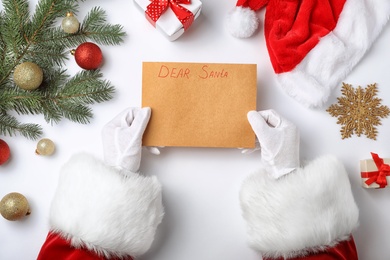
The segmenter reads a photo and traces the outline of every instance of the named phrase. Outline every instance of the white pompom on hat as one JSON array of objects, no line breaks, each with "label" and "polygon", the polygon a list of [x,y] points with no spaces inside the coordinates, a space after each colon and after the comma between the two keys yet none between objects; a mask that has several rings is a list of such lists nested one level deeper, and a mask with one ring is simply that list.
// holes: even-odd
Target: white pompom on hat
[{"label": "white pompom on hat", "polygon": [[235,8],[228,13],[226,20],[226,26],[231,35],[238,38],[247,38],[251,36],[255,33],[257,29],[259,24],[259,20],[257,16],[255,11],[256,11],[263,7],[269,0],[238,0]]}]

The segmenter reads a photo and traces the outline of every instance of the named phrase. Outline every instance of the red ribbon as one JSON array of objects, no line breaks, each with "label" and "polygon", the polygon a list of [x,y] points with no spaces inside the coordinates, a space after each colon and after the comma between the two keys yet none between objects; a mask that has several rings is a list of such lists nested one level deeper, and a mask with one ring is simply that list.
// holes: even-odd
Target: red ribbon
[{"label": "red ribbon", "polygon": [[361,177],[364,178],[369,178],[364,182],[368,185],[370,185],[375,182],[379,185],[379,188],[385,188],[387,185],[387,181],[386,176],[390,176],[390,165],[384,163],[383,159],[378,156],[377,154],[373,153],[371,153],[373,160],[375,163],[378,170],[379,171],[367,172],[361,172]]},{"label": "red ribbon", "polygon": [[188,29],[194,20],[194,16],[192,12],[180,5],[181,4],[190,4],[192,0],[151,0],[151,3],[147,7],[145,13],[147,18],[154,26],[157,21],[166,10],[170,7],[175,14],[179,21],[183,24],[184,30]]}]

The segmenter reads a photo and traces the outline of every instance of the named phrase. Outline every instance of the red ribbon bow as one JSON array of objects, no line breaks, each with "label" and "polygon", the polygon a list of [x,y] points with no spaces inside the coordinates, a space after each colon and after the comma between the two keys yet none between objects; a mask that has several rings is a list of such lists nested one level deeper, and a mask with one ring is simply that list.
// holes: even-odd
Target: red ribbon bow
[{"label": "red ribbon bow", "polygon": [[369,178],[364,182],[368,185],[370,185],[375,182],[379,185],[379,188],[385,188],[387,185],[387,181],[386,176],[390,176],[390,165],[384,163],[383,159],[378,156],[377,154],[373,153],[371,153],[373,160],[375,163],[378,170],[379,171],[367,172],[362,172],[361,175],[364,178]]},{"label": "red ribbon bow", "polygon": [[194,20],[194,16],[192,12],[180,5],[181,4],[190,4],[192,0],[151,0],[151,3],[147,7],[145,13],[147,18],[154,26],[157,21],[166,10],[170,7],[175,14],[179,21],[183,24],[184,30],[186,30],[191,25]]}]

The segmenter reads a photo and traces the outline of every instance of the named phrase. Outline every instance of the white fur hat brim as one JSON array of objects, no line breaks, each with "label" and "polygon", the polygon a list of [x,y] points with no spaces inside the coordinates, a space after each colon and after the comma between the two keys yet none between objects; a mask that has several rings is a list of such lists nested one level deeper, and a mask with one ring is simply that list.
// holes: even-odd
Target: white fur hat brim
[{"label": "white fur hat brim", "polygon": [[338,87],[355,66],[359,63],[388,22],[390,13],[390,0],[347,0],[344,6],[336,26],[332,32],[321,38],[319,42],[292,71],[277,74],[276,78],[282,88],[290,96],[306,107],[313,108],[318,107],[322,107],[328,100],[332,90]]},{"label": "white fur hat brim", "polygon": [[240,194],[241,207],[243,212],[243,217],[247,221],[248,239],[250,246],[261,253],[265,257],[275,258],[282,257],[295,257],[318,251],[336,245],[338,242],[348,240],[352,232],[358,225],[359,212],[353,197],[348,176],[342,164],[332,156],[325,156],[315,160],[303,168],[298,169],[294,172],[278,179],[272,178],[264,168],[250,176],[244,181]]},{"label": "white fur hat brim", "polygon": [[65,164],[61,170],[58,186],[51,207],[50,222],[52,231],[59,234],[70,241],[71,245],[77,248],[84,247],[106,257],[113,256],[138,256],[146,252],[150,247],[154,238],[157,226],[161,221],[164,214],[161,195],[161,186],[156,177],[146,177],[138,174],[122,175],[115,169],[106,165],[101,161],[90,155],[82,153],[75,155]]}]

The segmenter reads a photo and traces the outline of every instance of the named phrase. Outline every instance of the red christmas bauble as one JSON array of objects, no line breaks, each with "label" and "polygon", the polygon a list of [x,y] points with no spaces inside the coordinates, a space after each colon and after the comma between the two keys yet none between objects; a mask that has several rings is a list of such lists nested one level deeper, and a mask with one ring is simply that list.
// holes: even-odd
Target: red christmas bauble
[{"label": "red christmas bauble", "polygon": [[10,149],[8,145],[4,140],[0,139],[0,165],[1,165],[7,162],[10,156]]},{"label": "red christmas bauble", "polygon": [[86,42],[81,44],[76,48],[76,49],[74,53],[75,59],[77,64],[82,68],[86,70],[93,70],[99,68],[102,63],[103,59],[102,51],[101,50],[98,45],[95,44],[90,42]]}]

